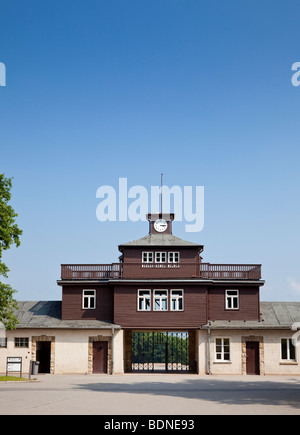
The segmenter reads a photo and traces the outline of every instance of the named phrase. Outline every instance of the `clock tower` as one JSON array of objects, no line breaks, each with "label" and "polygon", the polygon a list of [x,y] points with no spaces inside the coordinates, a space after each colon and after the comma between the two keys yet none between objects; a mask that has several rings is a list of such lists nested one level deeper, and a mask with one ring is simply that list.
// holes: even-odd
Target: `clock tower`
[{"label": "clock tower", "polygon": [[149,213],[146,215],[148,222],[149,220],[149,234],[172,234],[172,222],[174,219],[175,215],[172,213]]}]

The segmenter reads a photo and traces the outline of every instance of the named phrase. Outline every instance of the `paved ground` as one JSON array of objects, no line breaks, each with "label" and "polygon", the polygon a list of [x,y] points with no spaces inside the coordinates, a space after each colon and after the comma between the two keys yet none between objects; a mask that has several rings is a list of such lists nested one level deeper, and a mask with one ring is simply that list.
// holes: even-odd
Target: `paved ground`
[{"label": "paved ground", "polygon": [[220,414],[300,414],[300,376],[208,376],[186,375],[154,375],[131,374],[115,376],[97,375],[37,375],[39,382],[23,383],[0,383],[0,414],[4,415],[19,414],[90,414],[113,415],[185,415]]}]

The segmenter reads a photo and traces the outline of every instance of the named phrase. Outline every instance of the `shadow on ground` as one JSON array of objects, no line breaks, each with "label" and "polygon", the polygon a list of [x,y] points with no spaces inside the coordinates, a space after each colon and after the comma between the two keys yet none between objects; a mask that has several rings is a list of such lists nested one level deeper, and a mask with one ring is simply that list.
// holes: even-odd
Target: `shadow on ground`
[{"label": "shadow on ground", "polygon": [[224,380],[210,378],[204,379],[189,379],[169,382],[165,380],[161,382],[156,380],[154,381],[138,381],[133,380],[129,382],[106,382],[81,384],[77,384],[74,388],[102,393],[107,392],[125,394],[141,395],[145,394],[149,395],[171,397],[176,397],[187,399],[209,401],[222,405],[226,404],[231,405],[257,405],[286,406],[300,409],[300,378],[289,378],[285,381],[269,381],[267,380],[259,381],[256,376],[252,382],[247,376],[247,381],[239,381],[230,379]]}]

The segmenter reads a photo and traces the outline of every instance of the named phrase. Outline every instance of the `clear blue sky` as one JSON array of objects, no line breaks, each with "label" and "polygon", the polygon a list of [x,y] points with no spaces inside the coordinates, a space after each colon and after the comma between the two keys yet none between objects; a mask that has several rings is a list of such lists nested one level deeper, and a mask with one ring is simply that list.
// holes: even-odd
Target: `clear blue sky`
[{"label": "clear blue sky", "polygon": [[9,281],[18,291],[17,300],[60,299],[61,293],[55,282],[60,276],[60,263],[110,263],[118,260],[117,245],[146,235],[149,227],[143,222],[99,222],[96,218],[97,190],[100,185],[118,186],[119,177],[128,177],[128,186],[141,185],[148,187],[159,184],[161,171],[166,185],[199,185],[205,187],[205,227],[200,233],[184,233],[184,223],[174,223],[174,233],[182,238],[205,244],[204,261],[215,263],[262,263],[265,286],[261,294],[261,300],[300,300],[299,234],[300,216],[299,162],[300,158],[300,88],[291,85],[291,65],[300,60],[300,4],[298,0],[254,0],[248,3],[237,0],[71,0],[9,0],[0,5],[0,61],[6,65],[6,87],[0,87],[0,172],[14,178],[12,204],[19,215],[18,224],[23,230],[22,245],[4,253],[3,259],[10,268]]}]

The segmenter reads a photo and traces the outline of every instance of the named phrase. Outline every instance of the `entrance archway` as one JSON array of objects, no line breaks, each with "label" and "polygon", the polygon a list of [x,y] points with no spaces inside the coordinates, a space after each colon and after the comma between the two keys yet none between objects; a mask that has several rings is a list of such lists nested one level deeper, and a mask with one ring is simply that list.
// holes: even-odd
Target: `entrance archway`
[{"label": "entrance archway", "polygon": [[126,371],[135,372],[153,372],[176,373],[191,373],[195,372],[195,340],[193,331],[130,331],[127,335],[127,347],[130,343],[130,355],[127,350],[127,354],[130,359],[126,365]]}]

